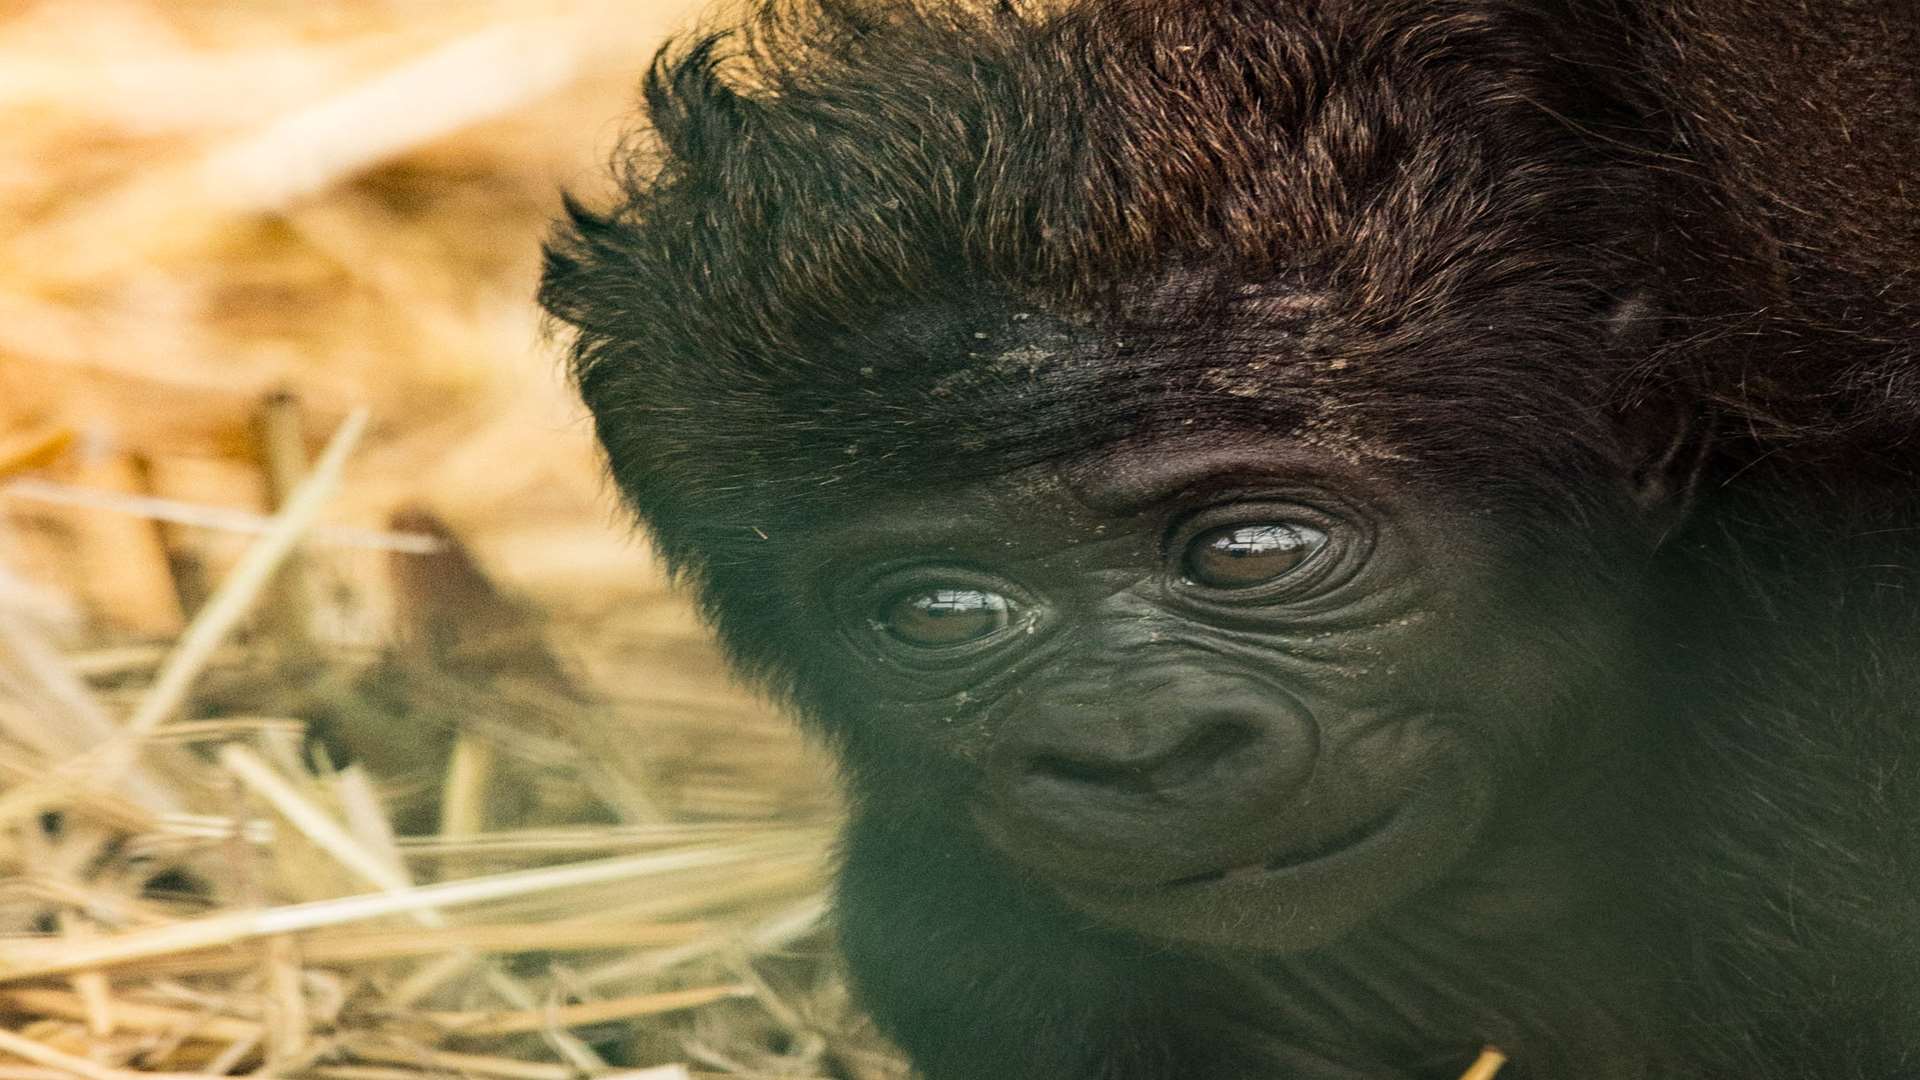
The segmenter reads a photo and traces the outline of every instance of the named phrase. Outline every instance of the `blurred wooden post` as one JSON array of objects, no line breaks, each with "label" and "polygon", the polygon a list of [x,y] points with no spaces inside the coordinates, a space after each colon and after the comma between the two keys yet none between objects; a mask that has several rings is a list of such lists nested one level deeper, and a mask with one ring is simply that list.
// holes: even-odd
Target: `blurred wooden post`
[{"label": "blurred wooden post", "polygon": [[[171,639],[181,634],[185,621],[165,544],[156,523],[136,516],[106,513],[75,512],[66,516],[74,527],[76,564],[81,568],[81,585],[94,609],[116,628],[150,639]],[[142,473],[132,455],[122,451],[82,453],[75,479],[79,486],[129,494],[145,495]]]},{"label": "blurred wooden post", "polygon": [[[462,731],[456,736],[449,758],[440,811],[440,836],[450,839],[465,839],[479,834],[486,826],[488,787],[493,779],[497,760],[497,746],[491,739],[469,731]],[[471,859],[450,853],[440,857],[438,868],[440,880],[453,880],[471,872]]]},{"label": "blurred wooden post", "polygon": [[[302,405],[296,393],[282,388],[264,396],[257,416],[256,431],[259,459],[267,484],[270,507],[277,512],[305,477],[309,467]],[[309,566],[301,550],[291,551],[268,589],[269,601],[259,608],[267,631],[290,653],[309,653],[314,648],[316,597]]]},{"label": "blurred wooden post", "polygon": [[[191,615],[204,603],[211,591],[204,563],[187,537],[182,526],[155,518],[153,527],[162,547],[178,604],[184,614]],[[132,467],[141,492],[150,495],[160,495],[160,485],[156,483],[154,462],[148,455],[139,454],[132,457]]]}]

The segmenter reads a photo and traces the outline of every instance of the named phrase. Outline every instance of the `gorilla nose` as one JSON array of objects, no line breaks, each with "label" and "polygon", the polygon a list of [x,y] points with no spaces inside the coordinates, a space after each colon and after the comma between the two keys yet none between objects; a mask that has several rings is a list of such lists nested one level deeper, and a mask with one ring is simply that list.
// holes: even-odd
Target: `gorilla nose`
[{"label": "gorilla nose", "polygon": [[1253,726],[1233,718],[1205,720],[1171,745],[1144,753],[1071,746],[1052,748],[1044,744],[1032,747],[1023,766],[1029,774],[1045,782],[1109,789],[1122,792],[1152,793],[1178,787],[1214,770],[1221,763],[1245,751],[1261,737]]},{"label": "gorilla nose", "polygon": [[1132,704],[1110,701],[1102,708],[1056,703],[1011,720],[988,764],[1000,813],[1061,838],[1072,837],[1093,842],[1211,823],[1221,824],[1262,815],[1293,798],[1306,781],[1318,751],[1316,727],[1305,713],[1270,699],[1217,701],[1205,708],[1154,695]]}]

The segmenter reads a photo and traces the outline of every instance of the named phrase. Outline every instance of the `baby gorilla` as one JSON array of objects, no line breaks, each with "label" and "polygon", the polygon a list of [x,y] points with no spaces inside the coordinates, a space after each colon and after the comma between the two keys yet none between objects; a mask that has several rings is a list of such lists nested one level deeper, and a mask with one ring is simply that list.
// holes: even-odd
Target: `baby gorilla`
[{"label": "baby gorilla", "polygon": [[625,199],[602,213],[574,205],[551,245],[542,301],[573,328],[572,365],[621,489],[743,668],[789,700],[844,760],[852,803],[838,888],[839,928],[859,998],[931,1080],[1451,1080],[1490,1042],[1518,1079],[1901,1077],[1920,1063],[1920,788],[1906,762],[1920,749],[1915,476],[1920,278],[1920,21],[1902,4],[1678,0],[1090,0],[1081,4],[823,0],[762,5],[742,28],[668,50],[645,85],[654,149],[623,167]]}]

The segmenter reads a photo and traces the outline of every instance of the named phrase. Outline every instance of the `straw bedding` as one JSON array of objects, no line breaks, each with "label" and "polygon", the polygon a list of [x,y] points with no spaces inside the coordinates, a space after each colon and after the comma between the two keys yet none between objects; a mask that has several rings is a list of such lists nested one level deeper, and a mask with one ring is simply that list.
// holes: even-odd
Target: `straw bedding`
[{"label": "straw bedding", "polygon": [[93,0],[0,6],[0,494],[0,1080],[147,1074],[556,1080],[587,1073],[656,1078],[713,1075],[886,1078],[906,1073],[848,1006],[820,930],[824,862],[835,815],[829,771],[766,706],[731,685],[699,628],[609,510],[585,430],[543,347],[532,302],[537,242],[562,184],[590,186],[648,53],[686,11],[680,3],[255,4]]}]

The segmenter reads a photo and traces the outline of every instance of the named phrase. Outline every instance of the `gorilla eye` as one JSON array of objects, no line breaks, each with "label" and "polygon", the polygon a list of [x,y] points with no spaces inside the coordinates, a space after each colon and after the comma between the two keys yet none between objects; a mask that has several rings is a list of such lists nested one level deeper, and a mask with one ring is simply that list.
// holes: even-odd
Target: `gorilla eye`
[{"label": "gorilla eye", "polygon": [[1011,625],[1014,606],[1005,596],[981,590],[940,588],[905,594],[890,602],[880,617],[885,631],[906,644],[921,648],[938,648],[957,645],[988,637]]},{"label": "gorilla eye", "polygon": [[1218,589],[1242,589],[1261,585],[1287,574],[1301,565],[1326,543],[1326,534],[1309,526],[1293,523],[1271,522],[1227,525],[1203,532],[1193,540],[1185,553],[1183,571],[1190,582]]}]

